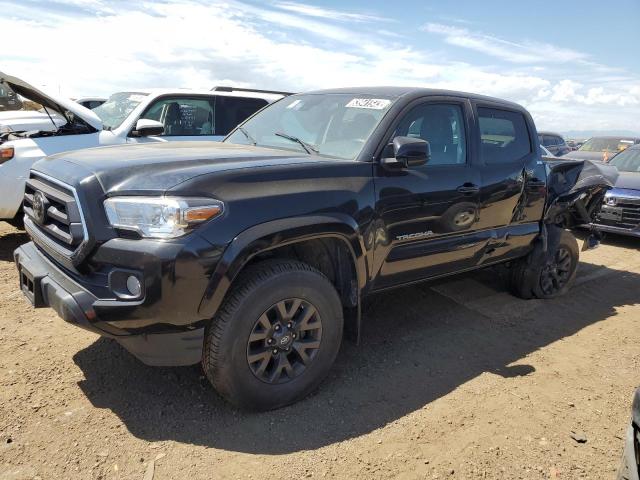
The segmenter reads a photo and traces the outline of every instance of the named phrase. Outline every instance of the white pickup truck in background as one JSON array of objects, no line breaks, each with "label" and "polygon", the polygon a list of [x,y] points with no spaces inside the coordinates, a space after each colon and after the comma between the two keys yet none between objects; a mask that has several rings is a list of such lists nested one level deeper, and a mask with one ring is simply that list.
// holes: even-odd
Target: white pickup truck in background
[{"label": "white pickup truck in background", "polygon": [[22,218],[21,207],[25,182],[32,164],[46,156],[65,151],[101,146],[129,143],[160,142],[186,140],[221,140],[237,125],[261,108],[283,97],[287,93],[222,87],[202,91],[183,89],[149,89],[116,93],[110,96],[106,102],[92,111],[69,99],[48,94],[15,77],[0,73],[0,81],[24,98],[40,104],[48,112],[50,129],[0,132],[0,191],[4,192],[0,199],[0,219],[19,225]]}]

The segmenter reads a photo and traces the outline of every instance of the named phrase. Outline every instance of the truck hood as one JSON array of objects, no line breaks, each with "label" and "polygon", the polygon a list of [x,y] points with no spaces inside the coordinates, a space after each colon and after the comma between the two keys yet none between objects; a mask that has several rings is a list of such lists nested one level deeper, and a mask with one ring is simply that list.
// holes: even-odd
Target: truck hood
[{"label": "truck hood", "polygon": [[619,172],[619,177],[615,184],[615,188],[621,189],[632,190],[640,190],[640,172]]},{"label": "truck hood", "polygon": [[[42,130],[55,130],[50,118],[47,114],[39,111],[27,110],[18,110],[14,111],[0,112],[0,132],[4,127],[8,127],[15,131]],[[62,126],[68,122],[61,114],[52,111],[50,114],[57,127]]]},{"label": "truck hood", "polygon": [[335,162],[339,160],[284,150],[224,143],[191,141],[192,142],[168,142],[100,147],[61,153],[46,158],[33,165],[35,170],[68,183],[80,182],[85,175],[95,174],[106,194],[125,193],[163,192],[196,176],[237,169],[308,163]]},{"label": "truck hood", "polygon": [[66,98],[47,93],[34,87],[21,79],[6,74],[0,71],[0,83],[6,83],[15,92],[23,97],[40,104],[48,109],[55,111],[70,121],[66,112],[71,112],[75,117],[79,118],[96,130],[102,130],[103,125],[101,120],[94,112],[71,100]]}]

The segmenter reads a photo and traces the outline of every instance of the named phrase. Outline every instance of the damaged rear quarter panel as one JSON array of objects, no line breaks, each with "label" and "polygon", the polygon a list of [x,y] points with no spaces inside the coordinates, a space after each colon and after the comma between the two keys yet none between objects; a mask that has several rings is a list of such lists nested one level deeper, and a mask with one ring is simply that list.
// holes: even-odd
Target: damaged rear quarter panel
[{"label": "damaged rear quarter panel", "polygon": [[548,179],[548,195],[543,220],[547,224],[559,224],[567,228],[588,224],[592,222],[599,211],[606,191],[613,187],[618,177],[618,172],[615,166],[587,161],[555,161],[547,164],[549,168]]}]

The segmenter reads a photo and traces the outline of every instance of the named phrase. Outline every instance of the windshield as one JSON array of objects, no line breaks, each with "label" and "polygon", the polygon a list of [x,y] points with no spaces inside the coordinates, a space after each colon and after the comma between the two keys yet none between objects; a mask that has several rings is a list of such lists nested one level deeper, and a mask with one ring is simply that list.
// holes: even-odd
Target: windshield
[{"label": "windshield", "polygon": [[92,110],[102,121],[104,130],[111,130],[119,127],[128,116],[141,102],[147,94],[143,93],[120,92],[111,95],[106,102]]},{"label": "windshield", "polygon": [[613,158],[610,162],[610,164],[616,166],[619,171],[628,172],[640,172],[640,149],[634,148],[620,153]]},{"label": "windshield", "polygon": [[315,154],[351,160],[356,158],[370,135],[391,106],[392,101],[387,98],[348,94],[307,94],[288,97],[264,109],[234,131],[226,138],[224,142],[242,144],[253,144],[266,147],[299,151],[311,155]]},{"label": "windshield", "polygon": [[585,142],[579,149],[579,151],[592,152],[616,152],[624,150],[635,143],[634,140],[628,139],[606,138],[600,138],[594,137]]}]

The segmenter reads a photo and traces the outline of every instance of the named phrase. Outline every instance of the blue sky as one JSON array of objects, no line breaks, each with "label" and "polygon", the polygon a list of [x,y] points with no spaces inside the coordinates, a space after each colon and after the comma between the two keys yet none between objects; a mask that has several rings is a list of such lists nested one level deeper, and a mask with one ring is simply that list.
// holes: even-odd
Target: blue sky
[{"label": "blue sky", "polygon": [[225,84],[300,91],[325,87],[367,85],[410,85],[463,90],[506,98],[526,105],[540,128],[562,130],[640,130],[640,65],[638,61],[640,0],[579,1],[565,0],[528,2],[499,0],[420,1],[402,2],[350,0],[320,2],[228,0],[167,0],[152,2],[89,0],[1,0],[0,31],[4,39],[16,39],[0,58],[0,69],[69,96],[106,95],[119,90],[149,87],[184,87],[205,88]]}]

